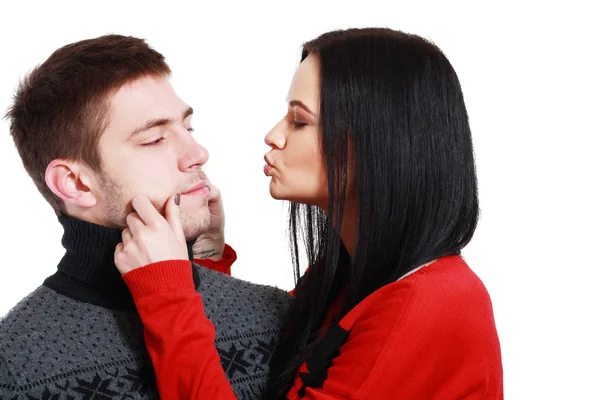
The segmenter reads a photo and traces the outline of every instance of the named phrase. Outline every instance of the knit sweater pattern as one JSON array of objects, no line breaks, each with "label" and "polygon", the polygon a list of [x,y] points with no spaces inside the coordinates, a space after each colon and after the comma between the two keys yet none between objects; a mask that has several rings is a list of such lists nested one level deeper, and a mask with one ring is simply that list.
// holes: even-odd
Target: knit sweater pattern
[{"label": "knit sweater pattern", "polygon": [[[12,309],[0,322],[0,400],[157,399],[158,395],[152,364],[145,347],[143,327],[130,294],[111,260],[114,247],[120,240],[120,231],[64,217],[59,219],[65,228],[63,243],[67,251],[55,274]],[[268,363],[277,342],[291,299],[287,293],[276,288],[253,284],[192,264],[194,282],[204,301],[204,310],[216,330],[215,344],[228,379],[240,399],[262,399],[268,376]]]}]

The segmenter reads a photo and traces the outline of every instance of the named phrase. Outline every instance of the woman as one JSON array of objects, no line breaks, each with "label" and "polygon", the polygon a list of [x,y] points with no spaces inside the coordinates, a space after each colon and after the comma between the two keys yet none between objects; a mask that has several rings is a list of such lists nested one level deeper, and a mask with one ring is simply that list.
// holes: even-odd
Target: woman
[{"label": "woman", "polygon": [[[327,33],[304,45],[302,59],[288,93],[288,113],[265,138],[272,150],[266,155],[265,173],[271,177],[270,190],[272,197],[291,201],[290,226],[297,284],[288,329],[272,356],[268,399],[389,399],[497,399],[503,397],[501,356],[490,299],[485,287],[458,254],[473,236],[478,217],[477,185],[470,129],[459,81],[450,63],[436,46],[417,36],[387,29],[353,29]],[[146,330],[147,344],[156,369],[159,390],[164,398],[235,398],[213,346],[214,330],[202,312],[202,298],[194,292],[187,262],[182,250],[158,259],[135,258],[135,248],[117,264],[132,292]],[[164,229],[154,231],[166,244],[183,249],[175,202],[171,200]],[[300,278],[298,258],[300,238],[305,240],[310,269]],[[137,268],[151,261],[162,261],[143,268]]]}]

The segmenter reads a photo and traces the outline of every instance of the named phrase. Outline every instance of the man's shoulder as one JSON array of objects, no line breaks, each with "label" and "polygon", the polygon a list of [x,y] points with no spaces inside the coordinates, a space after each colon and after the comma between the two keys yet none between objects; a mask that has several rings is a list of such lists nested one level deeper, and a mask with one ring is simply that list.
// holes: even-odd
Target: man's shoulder
[{"label": "man's shoulder", "polygon": [[[42,286],[20,301],[0,322],[0,399],[7,393],[29,393],[35,398],[45,398],[45,390],[76,394],[99,382],[114,382],[110,390],[126,384],[146,385],[150,397],[154,397],[153,377],[143,340],[142,326],[136,314],[113,310],[74,300]],[[147,398],[141,393],[136,393],[135,398]]]},{"label": "man's shoulder", "polygon": [[[197,291],[205,297],[209,294],[211,298],[222,300],[232,300],[237,298],[244,297],[248,300],[268,299],[286,307],[291,303],[292,299],[288,292],[273,286],[255,283],[247,281],[209,269],[194,263],[193,265],[198,275],[199,283]],[[253,306],[257,305],[253,302]]]},{"label": "man's shoulder", "polygon": [[286,316],[293,299],[287,292],[276,287],[246,281],[193,264],[198,274],[199,283],[197,291],[201,294],[207,315],[212,320],[220,320],[216,314],[229,314],[225,320],[231,325],[232,319],[239,319],[240,325],[246,325],[256,317],[255,322],[261,325],[278,326]]},{"label": "man's shoulder", "polygon": [[53,301],[55,296],[53,295],[51,291],[43,286],[40,286],[18,302],[15,306],[10,309],[6,315],[0,317],[0,343],[6,334],[10,333],[15,328],[15,324],[28,320],[28,317],[36,307],[41,304],[47,304]]},{"label": "man's shoulder", "polygon": [[54,344],[80,338],[99,343],[102,336],[111,336],[111,344],[121,335],[113,333],[113,330],[128,336],[132,332],[140,333],[142,329],[141,322],[135,313],[111,309],[75,300],[44,286],[40,286],[23,299],[0,320],[0,352],[4,353],[6,349],[11,347],[9,343],[17,343],[24,347],[28,344],[37,345],[46,341],[50,341]]},{"label": "man's shoulder", "polygon": [[0,319],[0,342],[8,337],[24,333],[41,332],[50,333],[56,330],[64,331],[66,325],[72,325],[81,331],[82,325],[79,321],[92,321],[100,325],[114,323],[120,314],[130,315],[130,313],[121,312],[79,301],[59,293],[45,286],[40,286],[15,305],[5,316]]}]

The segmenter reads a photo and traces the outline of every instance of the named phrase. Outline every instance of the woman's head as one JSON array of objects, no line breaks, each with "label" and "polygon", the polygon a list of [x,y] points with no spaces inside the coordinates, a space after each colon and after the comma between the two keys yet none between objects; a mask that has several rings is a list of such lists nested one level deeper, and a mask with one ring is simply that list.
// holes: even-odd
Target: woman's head
[{"label": "woman's head", "polygon": [[[448,216],[449,208],[460,204],[471,211],[467,219],[476,218],[477,200],[473,154],[467,115],[458,78],[444,54],[433,44],[418,36],[388,29],[368,28],[329,32],[304,45],[301,63],[294,76],[287,96],[288,108],[286,115],[266,136],[265,141],[272,149],[265,157],[267,164],[265,171],[271,178],[270,190],[273,197],[319,207],[335,220],[341,219],[334,214],[343,207],[345,196],[357,201],[357,212],[365,217],[375,214],[386,214],[390,222],[431,214],[436,206]],[[467,198],[468,204],[458,201]]]},{"label": "woman's head", "polygon": [[265,157],[265,174],[271,177],[270,190],[271,194],[274,198],[316,205],[323,208],[327,208],[327,184],[324,158],[320,144],[319,107],[319,68],[317,55],[309,55],[299,66],[292,80],[287,97],[288,108],[286,114],[266,136],[265,141],[272,149]]},{"label": "woman's head", "polygon": [[[274,165],[271,192],[274,197],[291,200],[290,226],[297,279],[300,275],[297,260],[299,237],[306,241],[309,263],[317,265],[301,281],[296,291],[297,297],[292,314],[292,332],[281,342],[274,360],[275,370],[284,371],[273,386],[284,387],[297,363],[314,344],[327,310],[341,287],[345,287],[344,309],[348,310],[374,291],[420,265],[445,255],[456,254],[469,242],[474,232],[478,216],[477,186],[471,136],[460,83],[449,61],[435,45],[418,36],[388,29],[369,28],[329,32],[304,45],[301,64],[294,78],[288,99],[307,101],[314,115],[313,124],[298,128],[289,124],[305,115],[291,103],[288,115],[267,135],[267,142],[275,149],[266,156]],[[346,204],[353,205],[347,211],[355,214],[355,243],[351,257],[346,257],[339,235]]]}]

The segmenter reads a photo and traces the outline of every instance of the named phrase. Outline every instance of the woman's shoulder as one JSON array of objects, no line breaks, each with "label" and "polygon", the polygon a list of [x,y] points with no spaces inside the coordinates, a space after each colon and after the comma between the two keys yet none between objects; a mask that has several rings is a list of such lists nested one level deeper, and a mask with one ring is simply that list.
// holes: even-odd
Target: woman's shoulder
[{"label": "woman's shoulder", "polygon": [[379,289],[366,298],[347,314],[344,318],[352,325],[362,320],[372,320],[375,316],[385,321],[386,326],[391,327],[390,321],[409,320],[415,322],[424,321],[434,321],[439,326],[445,323],[454,324],[462,320],[472,320],[474,315],[492,317],[491,301],[486,288],[480,279],[460,256],[446,256],[399,279]]},{"label": "woman's shoulder", "polygon": [[384,297],[395,297],[392,293],[405,291],[404,287],[410,287],[412,291],[412,301],[421,301],[434,307],[446,309],[450,306],[462,303],[475,304],[472,302],[481,302],[490,303],[489,295],[485,286],[481,280],[467,264],[463,258],[457,255],[453,255],[440,258],[431,264],[417,270],[413,273],[387,285],[379,290]]},{"label": "woman's shoulder", "polygon": [[[481,281],[460,257],[452,256],[443,258],[379,289],[360,303],[341,319],[332,331],[331,342],[335,342],[336,336],[343,339],[339,360],[340,365],[354,365],[356,398],[385,392],[400,391],[406,398],[456,398],[464,396],[466,390],[474,389],[496,393],[501,392],[502,372],[500,348],[489,297]],[[349,369],[329,370],[331,376],[347,374]],[[446,386],[451,372],[453,379],[452,387]],[[361,360],[357,366],[355,360]]]}]

